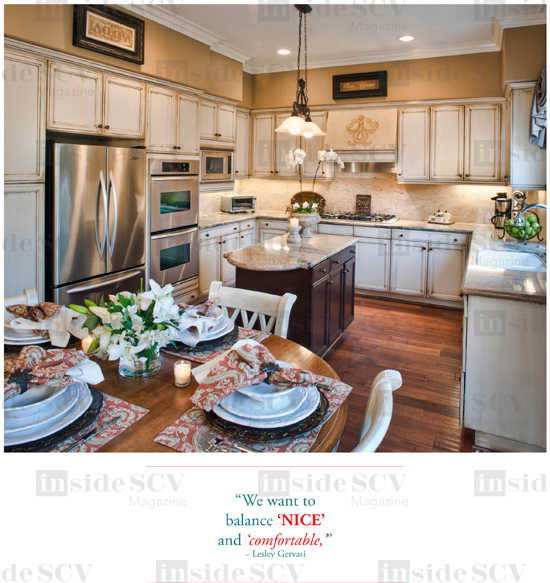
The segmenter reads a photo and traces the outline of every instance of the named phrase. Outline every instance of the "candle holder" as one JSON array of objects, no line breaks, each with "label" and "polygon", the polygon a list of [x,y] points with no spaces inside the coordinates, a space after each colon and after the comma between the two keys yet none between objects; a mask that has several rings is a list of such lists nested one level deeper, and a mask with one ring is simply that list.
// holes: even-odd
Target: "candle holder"
[{"label": "candle holder", "polygon": [[180,387],[186,387],[190,384],[191,378],[191,363],[185,360],[181,360],[174,363],[175,386]]},{"label": "candle holder", "polygon": [[290,233],[288,237],[288,242],[291,243],[299,243],[301,242],[301,238],[299,234],[299,232],[301,227],[297,226],[299,227],[289,227],[289,231]]}]

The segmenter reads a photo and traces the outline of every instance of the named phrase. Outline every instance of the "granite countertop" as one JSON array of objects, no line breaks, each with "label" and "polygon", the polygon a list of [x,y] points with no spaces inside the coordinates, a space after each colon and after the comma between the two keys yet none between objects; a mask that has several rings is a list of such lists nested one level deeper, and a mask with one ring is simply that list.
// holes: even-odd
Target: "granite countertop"
[{"label": "granite countertop", "polygon": [[289,214],[283,211],[257,211],[254,213],[235,213],[235,214],[220,212],[203,215],[199,217],[199,230],[202,230],[233,223],[258,219],[275,219],[288,221],[289,217]]},{"label": "granite countertop", "polygon": [[357,238],[337,235],[314,234],[311,238],[301,239],[300,243],[287,243],[288,235],[284,235],[231,252],[224,255],[231,264],[237,267],[255,271],[287,271],[297,269],[308,269],[312,267],[357,242]]}]

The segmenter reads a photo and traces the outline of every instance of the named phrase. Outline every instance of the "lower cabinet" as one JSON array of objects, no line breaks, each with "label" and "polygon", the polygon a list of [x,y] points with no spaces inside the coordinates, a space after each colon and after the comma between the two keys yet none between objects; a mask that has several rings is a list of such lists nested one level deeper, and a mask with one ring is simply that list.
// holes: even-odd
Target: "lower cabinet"
[{"label": "lower cabinet", "polygon": [[255,244],[255,233],[254,229],[249,231],[243,232],[242,231],[240,235],[239,248],[243,248],[253,244]]},{"label": "lower cabinet", "polygon": [[228,260],[224,256],[225,254],[239,249],[239,240],[240,242],[239,234],[233,234],[231,235],[222,237],[220,246],[221,250],[221,273],[222,275],[221,280],[224,286],[229,285],[234,285],[236,273],[236,269],[234,265],[230,264]]},{"label": "lower cabinet", "polygon": [[200,242],[199,251],[199,291],[201,297],[208,295],[210,284],[214,281],[219,281],[221,274],[221,241],[219,237],[218,239],[205,240]]},{"label": "lower cabinet", "polygon": [[343,328],[345,328],[354,320],[354,299],[356,275],[356,262],[355,257],[353,257],[345,262],[343,269],[342,276],[343,311],[342,314]]},{"label": "lower cabinet", "polygon": [[427,267],[427,254],[428,244],[422,242],[406,241],[392,241],[391,252],[391,279],[390,292],[425,297],[426,293]]},{"label": "lower cabinet", "polygon": [[356,287],[362,289],[380,291],[389,291],[390,283],[390,269],[391,241],[386,239],[359,238],[357,248],[357,270]]},{"label": "lower cabinet", "polygon": [[289,224],[288,221],[278,220],[265,220],[263,219],[258,221],[259,223],[259,238],[260,242],[277,237],[283,235],[287,233]]},{"label": "lower cabinet", "polygon": [[427,297],[444,300],[455,301],[462,301],[461,294],[461,289],[463,276],[466,263],[467,250],[466,246],[439,244],[434,244],[430,243],[428,249],[428,274]]}]

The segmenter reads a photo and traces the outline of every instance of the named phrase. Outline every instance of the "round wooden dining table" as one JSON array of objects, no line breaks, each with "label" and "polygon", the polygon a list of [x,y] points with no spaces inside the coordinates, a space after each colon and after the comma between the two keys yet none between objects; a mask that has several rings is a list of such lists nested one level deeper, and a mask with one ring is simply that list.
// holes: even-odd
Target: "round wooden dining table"
[{"label": "round wooden dining table", "polygon": [[[106,380],[95,386],[98,390],[149,410],[147,415],[99,449],[98,452],[152,452],[179,453],[174,450],[153,441],[158,434],[177,420],[192,406],[190,399],[198,385],[193,376],[189,386],[184,388],[175,387],[173,365],[178,358],[161,352],[161,370],[153,376],[145,379],[131,379],[120,376],[118,372],[118,361],[103,361],[95,359],[101,367]],[[286,361],[296,367],[323,376],[339,379],[335,371],[322,359],[307,349],[289,340],[273,335],[262,342],[278,360]],[[347,412],[347,399],[322,427],[318,436],[309,452],[331,452],[337,445],[344,428]],[[193,368],[200,363],[192,363]]]}]

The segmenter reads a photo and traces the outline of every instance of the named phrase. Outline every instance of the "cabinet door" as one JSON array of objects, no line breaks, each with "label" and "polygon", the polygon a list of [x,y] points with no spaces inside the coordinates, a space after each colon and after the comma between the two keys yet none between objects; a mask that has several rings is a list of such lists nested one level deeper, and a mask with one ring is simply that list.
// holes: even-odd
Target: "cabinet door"
[{"label": "cabinet door", "polygon": [[[289,168],[287,167],[285,157],[291,149],[299,147],[299,137],[286,133],[274,133],[275,139],[275,166],[275,175],[283,177],[297,177],[297,167]],[[291,114],[280,114],[276,116],[275,127],[279,127]]]},{"label": "cabinet door", "polygon": [[148,86],[148,98],[147,145],[148,151],[165,152],[173,152],[177,149],[176,140],[176,93],[170,90],[154,86]]},{"label": "cabinet door", "polygon": [[354,257],[345,262],[343,269],[343,285],[342,296],[343,304],[342,308],[343,328],[344,330],[350,325],[354,318],[354,298],[355,290],[356,268],[356,261]]},{"label": "cabinet door", "polygon": [[102,74],[94,71],[72,66],[51,62],[49,70],[49,84],[48,129],[91,134],[100,134],[102,130]]},{"label": "cabinet door", "polygon": [[177,129],[177,147],[178,153],[199,154],[200,145],[199,134],[200,130],[199,119],[199,99],[183,94],[178,94],[177,99],[177,114],[178,118]]},{"label": "cabinet door", "polygon": [[344,269],[343,265],[338,268],[331,271],[328,282],[329,286],[328,290],[329,300],[328,333],[328,346],[332,345],[338,338],[341,334],[343,330],[342,314],[343,280]]},{"label": "cabinet door", "polygon": [[221,141],[235,142],[236,114],[236,110],[233,106],[222,104],[218,104],[217,109],[217,122],[216,126],[217,132],[217,139]]},{"label": "cabinet door", "polygon": [[132,81],[119,77],[104,75],[104,108],[103,135],[118,135],[128,137],[144,137],[145,133],[145,84]]},{"label": "cabinet door", "polygon": [[6,182],[28,181],[44,181],[45,124],[46,88],[46,61],[6,51],[4,59],[4,135],[4,178]]},{"label": "cabinet door", "polygon": [[217,115],[217,103],[206,101],[200,101],[200,139],[215,140],[217,139],[216,119]]},{"label": "cabinet door", "polygon": [[236,132],[235,173],[235,177],[238,178],[244,177],[248,175],[249,143],[249,115],[241,112],[237,112],[236,119]]},{"label": "cabinet door", "polygon": [[240,234],[239,244],[239,248],[242,248],[255,244],[255,231],[251,230],[253,231],[250,231],[244,232]]},{"label": "cabinet door", "polygon": [[239,234],[236,233],[231,235],[222,237],[222,243],[221,247],[222,251],[222,256],[221,260],[222,268],[222,279],[223,285],[227,285],[229,283],[233,283],[236,277],[236,267],[230,263],[224,256],[225,254],[239,249],[239,245],[240,239]]},{"label": "cabinet door", "polygon": [[[302,169],[302,176],[309,178],[313,178],[317,169],[318,163],[317,156],[317,152],[323,149],[325,137],[323,136],[314,136],[316,137],[306,138],[302,137],[300,140],[302,149],[306,152],[306,157]],[[325,131],[326,120],[327,112],[316,112],[310,114],[311,120],[318,125],[321,130]],[[324,178],[326,177],[325,163],[323,163],[319,169],[317,175],[317,179]]]},{"label": "cabinet door", "polygon": [[328,349],[327,336],[327,321],[329,310],[328,306],[329,276],[313,284],[312,291],[311,324],[310,323],[311,337],[311,351],[319,355],[324,353]]},{"label": "cabinet door", "polygon": [[465,164],[464,169],[466,181],[498,181],[500,177],[500,125],[500,104],[493,105],[465,106]]},{"label": "cabinet door", "polygon": [[438,299],[456,301],[462,301],[461,294],[461,286],[465,267],[467,248],[466,246],[461,246],[438,244],[430,244],[428,250],[428,285],[427,296]]},{"label": "cabinet door", "polygon": [[457,181],[463,180],[464,136],[464,106],[438,106],[432,108],[431,119],[431,128],[430,177],[434,180]]},{"label": "cabinet door", "polygon": [[260,229],[260,242],[274,238],[286,234],[286,231],[283,231],[271,229]]},{"label": "cabinet door", "polygon": [[221,245],[221,239],[218,238],[200,242],[199,263],[199,291],[201,297],[208,295],[210,286],[213,281],[219,281],[221,278],[221,253],[220,249]]},{"label": "cabinet door", "polygon": [[426,293],[427,251],[427,244],[419,242],[405,242],[392,241],[391,264],[391,278],[390,291],[396,293],[425,297]]},{"label": "cabinet door", "polygon": [[259,177],[265,177],[274,175],[273,162],[274,123],[274,115],[258,115],[253,118],[253,175]]},{"label": "cabinet door", "polygon": [[363,238],[359,238],[357,249],[357,269],[356,288],[363,289],[383,291],[389,291],[390,271],[390,240]]},{"label": "cabinet door", "polygon": [[44,230],[44,185],[6,185],[4,192],[4,297],[8,297],[22,294],[25,288],[36,288],[40,302],[44,300],[44,255],[45,251]]},{"label": "cabinet door", "polygon": [[417,108],[403,109],[399,111],[398,136],[399,149],[398,180],[402,181],[409,180],[428,180],[430,175],[429,170],[429,138],[430,110],[428,106],[421,108]]}]

